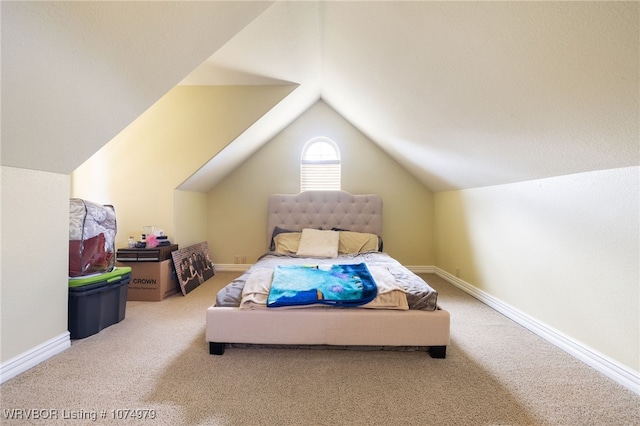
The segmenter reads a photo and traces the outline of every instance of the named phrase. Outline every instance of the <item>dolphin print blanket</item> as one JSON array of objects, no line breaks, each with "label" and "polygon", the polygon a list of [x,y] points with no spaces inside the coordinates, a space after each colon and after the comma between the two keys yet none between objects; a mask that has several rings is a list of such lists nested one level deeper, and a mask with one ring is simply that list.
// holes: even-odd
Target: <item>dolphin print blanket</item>
[{"label": "dolphin print blanket", "polygon": [[352,264],[316,265],[311,266],[303,265],[279,265],[275,267],[272,281],[267,300],[267,307],[278,307],[322,304],[327,305],[347,307],[364,305],[372,301],[377,295],[377,285],[365,263]]}]

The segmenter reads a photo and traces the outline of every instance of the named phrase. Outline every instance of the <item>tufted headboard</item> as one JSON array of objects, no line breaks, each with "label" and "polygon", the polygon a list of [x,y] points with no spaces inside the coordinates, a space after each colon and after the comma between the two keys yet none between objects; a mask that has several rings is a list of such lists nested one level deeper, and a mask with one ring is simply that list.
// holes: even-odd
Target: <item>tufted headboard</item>
[{"label": "tufted headboard", "polygon": [[376,194],[354,195],[344,191],[305,191],[298,194],[274,194],[269,197],[268,206],[267,235],[270,240],[275,226],[292,231],[300,231],[304,228],[329,229],[336,228],[353,231],[372,233],[382,237],[382,199]]}]

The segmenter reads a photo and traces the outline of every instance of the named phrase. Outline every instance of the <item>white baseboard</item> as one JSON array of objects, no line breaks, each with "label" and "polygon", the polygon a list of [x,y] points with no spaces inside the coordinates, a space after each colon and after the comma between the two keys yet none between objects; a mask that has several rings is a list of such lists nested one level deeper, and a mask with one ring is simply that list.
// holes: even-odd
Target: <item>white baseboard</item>
[{"label": "white baseboard", "polygon": [[434,270],[436,274],[458,288],[514,321],[588,365],[630,390],[640,395],[640,374],[597,351],[534,318],[453,275],[435,266]]},{"label": "white baseboard", "polygon": [[406,266],[409,270],[417,274],[430,273],[435,273],[435,267],[433,266]]},{"label": "white baseboard", "polygon": [[226,272],[244,272],[249,269],[252,265],[253,264],[215,264],[213,268],[217,271]]},{"label": "white baseboard", "polygon": [[66,332],[45,342],[20,355],[17,356],[3,363],[0,367],[0,384],[24,372],[38,364],[50,358],[67,349],[71,346],[70,333]]}]

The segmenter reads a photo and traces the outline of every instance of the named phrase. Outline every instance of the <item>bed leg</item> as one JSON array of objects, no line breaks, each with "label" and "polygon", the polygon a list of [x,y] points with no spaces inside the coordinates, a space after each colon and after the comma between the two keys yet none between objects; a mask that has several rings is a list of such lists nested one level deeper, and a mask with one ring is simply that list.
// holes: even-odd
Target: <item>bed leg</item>
[{"label": "bed leg", "polygon": [[446,358],[446,346],[432,346],[429,348],[430,356],[433,358],[443,359]]},{"label": "bed leg", "polygon": [[213,355],[223,355],[225,351],[225,348],[226,344],[224,343],[209,342],[209,353]]}]

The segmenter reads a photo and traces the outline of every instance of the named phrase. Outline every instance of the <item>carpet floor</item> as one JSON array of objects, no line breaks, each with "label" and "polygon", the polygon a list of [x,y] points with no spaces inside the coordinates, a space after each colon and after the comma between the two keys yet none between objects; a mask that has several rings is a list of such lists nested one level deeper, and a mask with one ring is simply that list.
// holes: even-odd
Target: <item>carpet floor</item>
[{"label": "carpet floor", "polygon": [[433,359],[424,352],[272,348],[268,347],[228,348],[223,356],[210,356],[204,334],[206,308],[213,303],[217,291],[239,273],[221,272],[186,296],[176,295],[159,302],[128,302],[125,320],[84,339],[72,341],[71,348],[0,385],[1,424],[37,424],[256,425],[640,425],[640,397],[463,292],[435,275],[421,274],[439,293],[439,304],[451,313],[451,340],[446,359]]}]

